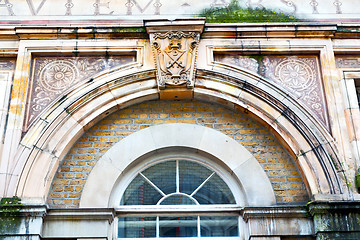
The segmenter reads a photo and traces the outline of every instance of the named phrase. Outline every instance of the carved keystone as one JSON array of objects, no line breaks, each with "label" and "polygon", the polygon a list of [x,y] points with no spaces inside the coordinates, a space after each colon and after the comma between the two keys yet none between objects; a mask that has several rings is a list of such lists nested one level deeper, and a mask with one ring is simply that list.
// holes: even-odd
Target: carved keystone
[{"label": "carved keystone", "polygon": [[184,19],[186,20],[163,21],[146,21],[145,23],[146,29],[150,36],[150,42],[152,47],[157,73],[157,81],[160,94],[160,98],[192,98],[192,89],[194,86],[194,81],[196,66],[196,62],[199,40],[204,27],[205,21],[204,19]]}]

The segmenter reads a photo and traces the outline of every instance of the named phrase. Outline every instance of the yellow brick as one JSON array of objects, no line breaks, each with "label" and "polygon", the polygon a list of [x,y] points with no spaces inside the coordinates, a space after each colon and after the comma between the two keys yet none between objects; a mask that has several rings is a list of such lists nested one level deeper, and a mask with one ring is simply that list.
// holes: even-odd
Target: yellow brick
[{"label": "yellow brick", "polygon": [[92,147],[92,142],[88,142],[86,143],[76,143],[74,147],[77,148],[83,148]]},{"label": "yellow brick", "polygon": [[285,178],[281,177],[269,177],[270,181],[273,182],[285,182]]},{"label": "yellow brick", "polygon": [[73,204],[73,200],[71,199],[64,199],[64,204],[67,205],[72,205]]},{"label": "yellow brick", "polygon": [[134,111],[130,108],[125,108],[127,109],[123,109],[122,108],[121,113],[131,113]]},{"label": "yellow brick", "polygon": [[306,193],[306,191],[304,190],[288,190],[288,193],[291,195],[305,195]]},{"label": "yellow brick", "polygon": [[85,174],[81,173],[76,173],[76,178],[84,178],[85,176]]},{"label": "yellow brick", "polygon": [[92,166],[93,166],[98,162],[96,161],[89,161],[88,160],[87,165]]},{"label": "yellow brick", "polygon": [[284,167],[282,165],[276,164],[265,164],[263,165],[264,169],[281,169]]},{"label": "yellow brick", "polygon": [[57,179],[58,180],[54,180],[53,185],[65,185],[69,183],[69,180],[65,180]]},{"label": "yellow brick", "polygon": [[65,195],[62,193],[56,193],[52,192],[51,194],[50,192],[50,197],[53,198],[64,198]]},{"label": "yellow brick", "polygon": [[77,150],[77,153],[86,153],[87,151],[87,149],[83,149],[81,148]]},{"label": "yellow brick", "polygon": [[69,172],[70,171],[70,167],[61,167],[60,170],[60,172]]},{"label": "yellow brick", "polygon": [[139,118],[142,119],[148,118],[148,114],[139,114]]},{"label": "yellow brick", "polygon": [[257,130],[255,129],[241,129],[237,131],[239,132],[237,133],[242,134],[257,134]]},{"label": "yellow brick", "polygon": [[74,187],[72,186],[66,186],[64,189],[64,191],[69,192],[70,191],[74,191]]},{"label": "yellow brick", "polygon": [[180,102],[174,102],[170,103],[170,106],[173,107],[178,107],[182,106],[182,103]]},{"label": "yellow brick", "polygon": [[55,186],[53,190],[55,191],[53,192],[62,192],[64,190],[62,186]]},{"label": "yellow brick", "polygon": [[282,199],[282,202],[286,202],[287,203],[293,202],[293,197],[288,196],[284,196]]},{"label": "yellow brick", "polygon": [[126,119],[116,119],[118,120],[114,120],[114,124],[132,124],[132,120]]},{"label": "yellow brick", "polygon": [[144,129],[149,127],[151,125],[142,125],[141,124],[140,129]]},{"label": "yellow brick", "polygon": [[70,183],[72,185],[81,185],[85,184],[85,180],[81,180],[80,179],[76,180],[71,180]]},{"label": "yellow brick", "polygon": [[178,111],[182,113],[187,113],[192,112],[195,110],[192,108],[179,108]]},{"label": "yellow brick", "polygon": [[184,113],[181,115],[185,118],[189,118],[193,115],[190,113]]},{"label": "yellow brick", "polygon": [[162,114],[159,114],[159,118],[164,118],[162,119],[167,118],[168,118],[169,114],[164,113],[160,113]]},{"label": "yellow brick", "polygon": [[93,155],[88,154],[86,155],[78,155],[74,156],[74,159],[93,159]]},{"label": "yellow brick", "polygon": [[117,131],[116,130],[115,135],[122,136],[127,136],[133,133],[130,131]]},{"label": "yellow brick", "polygon": [[99,136],[109,136],[113,135],[113,132],[111,131],[98,131],[94,132],[94,135]]},{"label": "yellow brick", "polygon": [[292,183],[292,188],[299,189],[300,189],[304,186],[302,184],[298,183]]},{"label": "yellow brick", "polygon": [[292,197],[294,198],[294,201],[299,202],[304,202],[308,201],[308,196],[306,195],[302,195],[304,196],[296,196]]},{"label": "yellow brick", "polygon": [[223,113],[223,117],[228,117],[229,118],[233,117],[233,113]]},{"label": "yellow brick", "polygon": [[75,186],[75,191],[82,191],[83,190],[83,186]]},{"label": "yellow brick", "polygon": [[99,128],[101,130],[108,130],[109,126],[108,128],[108,125],[100,125]]},{"label": "yellow brick", "polygon": [[287,195],[286,191],[284,190],[274,190],[276,196],[277,195],[282,196]]},{"label": "yellow brick", "polygon": [[65,176],[65,178],[70,179],[74,178],[74,173],[66,173]]},{"label": "yellow brick", "polygon": [[[118,117],[121,118],[129,118],[129,115],[127,114],[119,114]],[[114,122],[115,124],[115,121]]]},{"label": "yellow brick", "polygon": [[181,114],[179,113],[172,113],[168,116],[170,116],[170,118],[180,118],[181,116]]},{"label": "yellow brick", "polygon": [[162,124],[164,121],[165,120],[154,120],[154,124]]},{"label": "yellow brick", "polygon": [[149,117],[150,118],[154,119],[152,118],[158,118],[159,116],[159,114],[150,114]]},{"label": "yellow brick", "polygon": [[247,141],[243,142],[243,145],[248,146],[252,146],[257,145],[260,143],[253,141]]},{"label": "yellow brick", "polygon": [[196,119],[178,119],[178,121],[176,122],[181,123],[190,123],[195,124],[196,123]]},{"label": "yellow brick", "polygon": [[137,124],[152,124],[153,120],[140,120],[138,119],[134,121],[136,125]]},{"label": "yellow brick", "polygon": [[287,177],[287,180],[291,182],[302,182],[302,179],[299,177]]},{"label": "yellow brick", "polygon": [[69,193],[68,196],[70,198],[79,198],[80,197],[80,193]]},{"label": "yellow brick", "polygon": [[165,119],[164,122],[165,124],[170,123],[175,123],[178,121],[175,119]]}]

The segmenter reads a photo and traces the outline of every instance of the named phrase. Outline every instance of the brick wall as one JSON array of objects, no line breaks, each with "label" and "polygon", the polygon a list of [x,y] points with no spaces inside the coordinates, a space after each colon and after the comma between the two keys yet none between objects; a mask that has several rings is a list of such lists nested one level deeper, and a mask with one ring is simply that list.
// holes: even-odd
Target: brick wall
[{"label": "brick wall", "polygon": [[114,113],[99,122],[82,136],[69,152],[60,165],[52,184],[48,199],[48,204],[53,207],[77,207],[86,180],[93,167],[103,154],[116,143],[127,136],[137,131],[156,124],[173,123],[191,123],[213,128],[233,138],[247,148],[257,159],[269,177],[275,192],[278,204],[287,204],[302,203],[308,200],[308,198],[303,181],[291,157],[271,134],[264,128],[247,116],[233,111],[216,104],[188,100],[190,101],[152,101],[132,106]]}]

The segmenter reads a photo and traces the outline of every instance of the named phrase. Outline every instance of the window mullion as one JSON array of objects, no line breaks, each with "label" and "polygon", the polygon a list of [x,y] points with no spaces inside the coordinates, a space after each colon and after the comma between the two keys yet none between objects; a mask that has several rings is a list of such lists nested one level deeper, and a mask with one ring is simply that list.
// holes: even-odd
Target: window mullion
[{"label": "window mullion", "polygon": [[200,222],[200,217],[198,214],[197,219],[197,237],[201,237],[201,233]]},{"label": "window mullion", "polygon": [[166,196],[166,194],[162,192],[162,190],[158,188],[155,184],[144,175],[141,173],[139,173],[149,184],[163,196]]},{"label": "window mullion", "polygon": [[178,193],[180,192],[179,187],[180,189],[179,183],[180,185],[179,181],[180,183],[179,178],[179,160],[176,160],[176,192]]},{"label": "window mullion", "polygon": [[156,238],[159,238],[159,216],[157,216],[156,219]]},{"label": "window mullion", "polygon": [[210,181],[210,179],[215,173],[214,171],[208,178],[204,180],[204,182],[199,185],[199,187],[194,190],[194,192],[189,196],[193,197],[193,195],[197,193],[206,183],[209,179]]}]

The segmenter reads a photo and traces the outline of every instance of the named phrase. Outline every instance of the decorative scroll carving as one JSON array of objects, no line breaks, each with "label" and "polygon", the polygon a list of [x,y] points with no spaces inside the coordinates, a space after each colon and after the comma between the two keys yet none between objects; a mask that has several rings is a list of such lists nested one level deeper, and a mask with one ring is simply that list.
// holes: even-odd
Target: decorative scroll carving
[{"label": "decorative scroll carving", "polygon": [[336,59],[336,64],[338,68],[360,68],[360,56],[337,56]]},{"label": "decorative scroll carving", "polygon": [[264,71],[266,77],[274,81],[288,90],[290,94],[304,104],[315,113],[319,120],[321,120],[328,127],[327,111],[319,72],[318,62],[316,57],[278,57],[268,56],[263,59],[263,63],[265,68]]},{"label": "decorative scroll carving", "polygon": [[54,58],[38,58],[34,60],[33,81],[30,102],[28,106],[28,110],[26,127],[30,125],[37,116],[55,99],[71,87],[95,74],[104,70],[135,61],[135,56],[128,55],[126,56],[117,56],[107,58],[105,57],[94,57]]},{"label": "decorative scroll carving", "polygon": [[170,31],[165,33],[155,33],[151,35],[151,38],[154,55],[157,68],[157,77],[159,88],[164,88],[167,86],[185,86],[191,88],[194,86],[194,82],[193,78],[196,61],[197,50],[200,36],[200,32],[174,32]]}]

